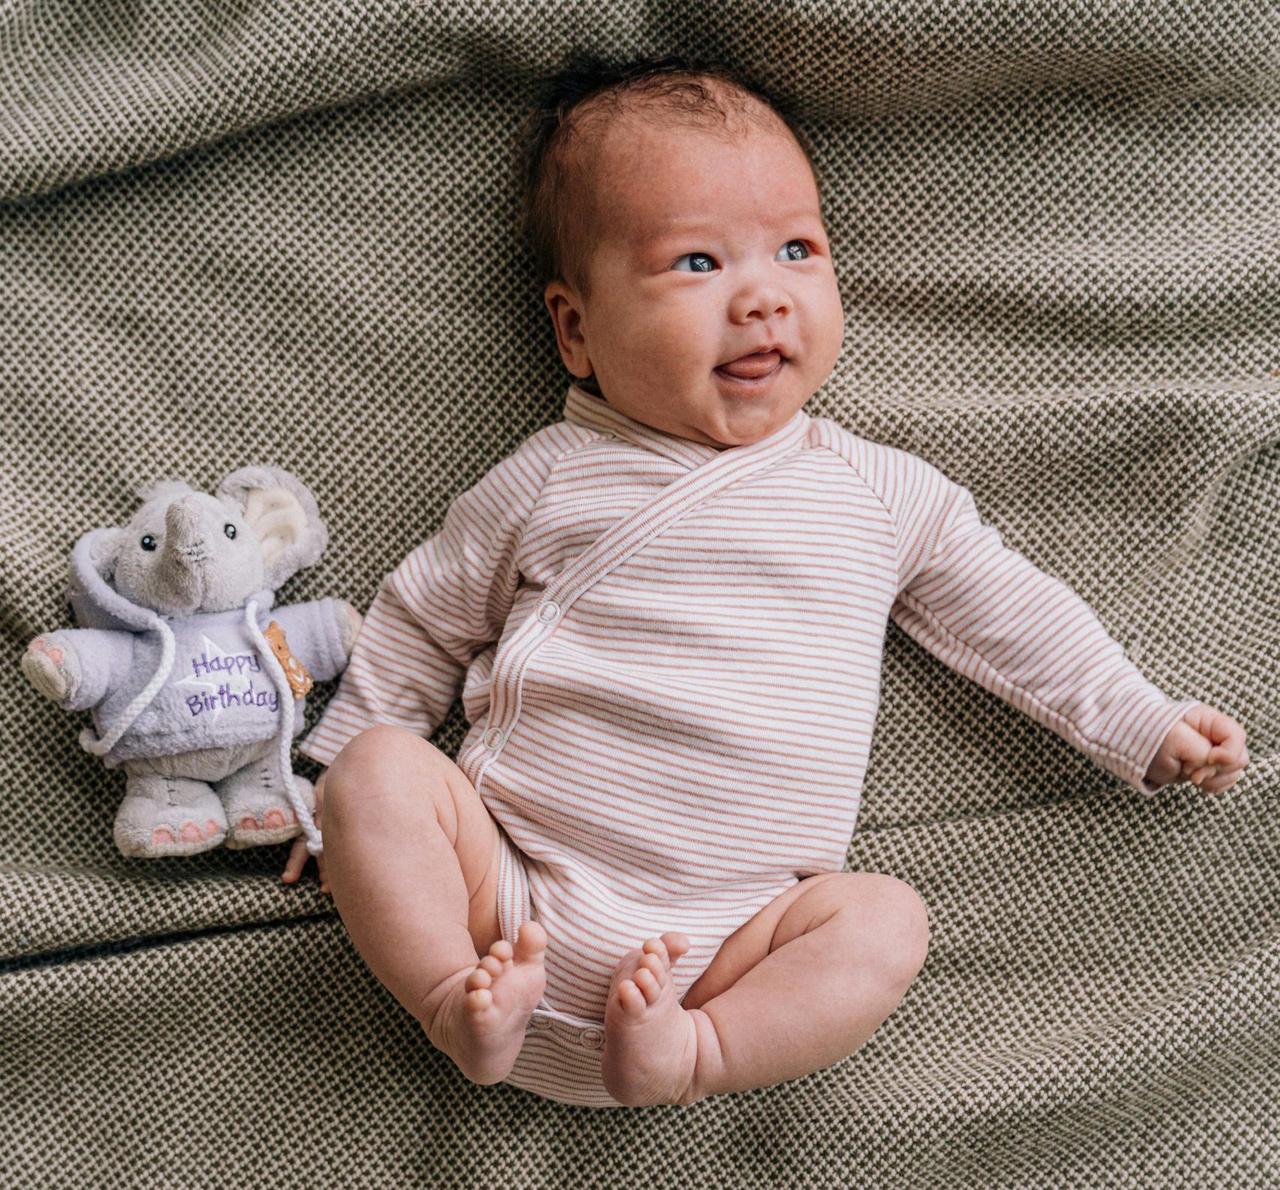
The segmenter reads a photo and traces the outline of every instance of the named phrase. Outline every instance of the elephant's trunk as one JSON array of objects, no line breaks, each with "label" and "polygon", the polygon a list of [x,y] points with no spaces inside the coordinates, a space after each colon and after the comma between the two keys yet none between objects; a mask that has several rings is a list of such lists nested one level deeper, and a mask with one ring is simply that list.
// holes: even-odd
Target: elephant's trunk
[{"label": "elephant's trunk", "polygon": [[166,526],[165,543],[156,570],[160,599],[175,612],[194,612],[201,604],[206,583],[209,552],[202,530],[202,519],[199,509],[185,498],[173,502],[166,511]]}]

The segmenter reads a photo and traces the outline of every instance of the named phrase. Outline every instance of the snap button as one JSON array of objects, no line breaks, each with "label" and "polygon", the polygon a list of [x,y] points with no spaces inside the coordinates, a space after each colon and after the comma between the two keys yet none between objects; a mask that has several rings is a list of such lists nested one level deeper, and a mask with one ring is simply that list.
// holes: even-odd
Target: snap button
[{"label": "snap button", "polygon": [[538,612],[539,619],[544,622],[550,622],[555,620],[560,614],[560,607],[555,601],[551,600],[542,604]]},{"label": "snap button", "polygon": [[581,1040],[584,1045],[591,1049],[601,1049],[604,1043],[604,1034],[599,1028],[587,1028],[581,1035]]},{"label": "snap button", "polygon": [[497,749],[501,744],[503,740],[503,733],[501,729],[495,728],[491,728],[484,734],[484,742],[489,749]]},{"label": "snap button", "polygon": [[549,1031],[552,1027],[551,1021],[544,1017],[533,1016],[532,1019],[532,1026],[535,1030],[542,1031]]}]

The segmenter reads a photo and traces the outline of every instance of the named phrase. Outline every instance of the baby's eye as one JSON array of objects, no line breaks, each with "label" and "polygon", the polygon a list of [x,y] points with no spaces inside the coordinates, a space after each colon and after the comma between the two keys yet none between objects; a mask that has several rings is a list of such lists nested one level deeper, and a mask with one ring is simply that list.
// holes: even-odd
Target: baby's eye
[{"label": "baby's eye", "polygon": [[[811,254],[807,244],[804,240],[795,239],[787,242],[780,251],[786,253],[785,259],[792,260],[799,260],[806,259]],[[804,250],[802,255],[796,255],[792,248],[793,244]]]},{"label": "baby's eye", "polygon": [[[705,253],[699,252],[693,252],[677,258],[673,267],[678,266],[681,260],[699,260],[707,262],[713,261],[712,257]],[[677,268],[676,271],[710,272],[714,270],[714,264],[709,267],[705,267],[698,265],[689,270],[685,270]]]},{"label": "baby's eye", "polygon": [[[716,257],[709,256],[707,252],[686,252],[684,256],[677,256],[673,268],[679,273],[714,273],[716,269]],[[809,246],[801,239],[790,239],[777,251],[783,260],[807,260],[810,255]],[[690,266],[683,270],[679,263],[686,260],[690,262]]]}]

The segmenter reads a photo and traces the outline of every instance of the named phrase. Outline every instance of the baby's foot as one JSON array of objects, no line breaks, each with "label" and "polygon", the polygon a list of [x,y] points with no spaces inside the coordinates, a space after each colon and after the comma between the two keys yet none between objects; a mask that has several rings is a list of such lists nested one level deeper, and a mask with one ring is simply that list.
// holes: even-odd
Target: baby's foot
[{"label": "baby's foot", "polygon": [[526,1025],[545,988],[544,956],[546,944],[545,929],[531,919],[519,927],[515,947],[505,940],[496,941],[476,967],[464,969],[448,979],[427,998],[437,1003],[419,1018],[433,1045],[448,1054],[467,1078],[483,1086],[499,1082],[509,1074],[524,1043]]},{"label": "baby's foot", "polygon": [[667,932],[660,938],[649,938],[640,950],[630,952],[616,968],[606,1007],[602,1078],[607,1092],[618,1101],[631,1106],[691,1102],[697,1054],[697,1032],[692,1014],[680,1005],[671,976],[671,966],[689,949],[689,938],[681,932]]}]

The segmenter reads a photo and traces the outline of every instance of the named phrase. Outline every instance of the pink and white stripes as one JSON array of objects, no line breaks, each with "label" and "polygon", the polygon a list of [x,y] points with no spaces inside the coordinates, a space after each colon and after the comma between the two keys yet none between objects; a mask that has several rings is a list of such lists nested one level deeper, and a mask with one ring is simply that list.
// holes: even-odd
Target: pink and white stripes
[{"label": "pink and white stripes", "polygon": [[[980,519],[970,493],[923,459],[802,412],[762,442],[724,450],[667,435],[622,414],[576,385],[569,385],[563,420],[536,433],[453,502],[440,529],[387,575],[369,611],[339,690],[300,750],[326,765],[355,733],[375,723],[398,724],[428,737],[460,691],[471,727],[457,760],[519,854],[527,885],[508,882],[504,932],[529,911],[548,929],[548,981],[542,1015],[586,1037],[602,1019],[609,979],[620,957],[652,934],[682,929],[694,944],[673,973],[681,996],[711,960],[725,937],[799,878],[841,868],[857,816],[879,696],[883,640],[889,616],[937,657],[1059,734],[1136,790],[1165,733],[1196,700],[1171,701],[1145,679],[1074,591],[1011,549]],[[591,1054],[556,1055],[557,1029],[531,1034],[511,1082],[571,1102],[611,1103],[601,1089],[570,1076]]]}]

